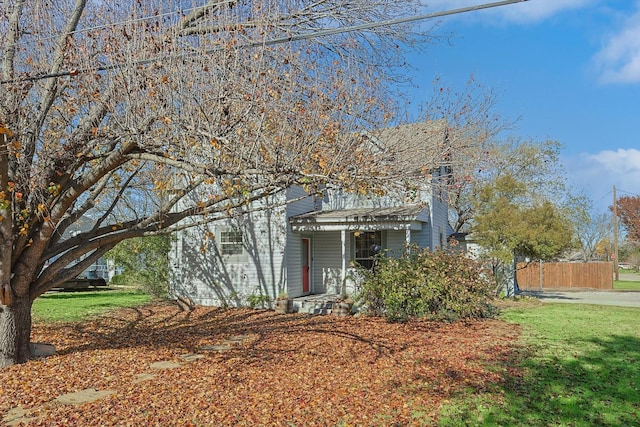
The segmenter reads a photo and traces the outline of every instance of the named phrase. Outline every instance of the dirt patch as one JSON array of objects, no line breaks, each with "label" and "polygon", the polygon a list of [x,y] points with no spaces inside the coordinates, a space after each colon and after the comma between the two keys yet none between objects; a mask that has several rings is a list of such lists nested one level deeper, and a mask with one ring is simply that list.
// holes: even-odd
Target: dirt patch
[{"label": "dirt patch", "polygon": [[[191,312],[181,312],[175,305],[159,304],[115,312],[82,324],[34,325],[33,338],[53,343],[58,352],[49,358],[1,369],[0,417],[18,405],[40,417],[28,425],[216,425],[223,426],[276,425],[362,425],[377,426],[422,424],[432,426],[442,404],[462,392],[487,390],[505,379],[518,333],[517,326],[496,320],[462,322],[451,324],[424,322],[391,324],[379,319],[360,317],[309,316],[300,314],[282,315],[267,310],[198,308]],[[59,396],[87,389],[113,392],[97,400],[71,405],[45,405]],[[181,365],[170,369],[150,369],[151,364],[166,361]],[[199,351],[209,345],[225,345],[231,347],[224,351]],[[200,355],[186,362],[185,355]]]},{"label": "dirt patch", "polygon": [[500,309],[513,308],[522,307],[520,308],[534,307],[542,305],[543,303],[541,300],[532,296],[527,296],[524,295],[513,298],[498,299],[493,303]]}]

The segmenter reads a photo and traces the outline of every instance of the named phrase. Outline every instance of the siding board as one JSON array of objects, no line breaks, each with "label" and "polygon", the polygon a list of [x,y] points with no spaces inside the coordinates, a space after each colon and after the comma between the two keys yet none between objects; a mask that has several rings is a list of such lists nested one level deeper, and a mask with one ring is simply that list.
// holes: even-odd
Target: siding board
[{"label": "siding board", "polygon": [[[341,232],[325,232],[314,234],[313,243],[313,269],[312,274],[313,280],[312,284],[314,293],[338,293],[342,285],[341,280],[342,253],[341,244]],[[347,238],[347,245],[349,243]]]}]

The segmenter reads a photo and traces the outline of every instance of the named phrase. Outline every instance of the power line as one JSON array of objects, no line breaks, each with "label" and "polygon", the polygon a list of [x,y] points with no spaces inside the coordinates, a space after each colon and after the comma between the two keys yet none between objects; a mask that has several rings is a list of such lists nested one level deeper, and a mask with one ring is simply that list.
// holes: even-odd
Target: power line
[{"label": "power line", "polygon": [[617,189],[619,192],[627,194],[631,196],[637,197],[640,196],[640,194],[624,190],[620,189]]},{"label": "power line", "polygon": [[[161,14],[144,16],[131,19],[118,21],[113,23],[78,29],[68,33],[67,35],[71,35],[80,34],[102,29],[113,28],[124,25],[146,21],[152,19],[157,19],[187,12],[192,12],[205,9],[211,6],[207,5],[200,6],[175,10]],[[63,33],[54,33],[49,36],[42,37],[32,40],[18,42],[8,45],[11,46],[17,46],[33,44],[48,40],[52,40],[58,38]],[[215,6],[231,3],[237,0],[220,0]]]},{"label": "power line", "polygon": [[[345,33],[371,29],[448,16],[524,2],[529,0],[506,0],[432,13],[412,16],[377,22],[320,30],[312,32],[260,41],[245,43],[237,47],[241,49],[248,49],[263,46],[269,46]],[[82,69],[67,70],[56,73],[41,74],[9,80],[0,81],[1,84],[31,82],[46,79],[77,75],[92,72],[110,71],[130,66],[137,67],[162,61],[179,59],[222,51],[224,47],[219,47],[198,52],[192,52],[146,59],[132,62],[127,64],[123,63]]]}]

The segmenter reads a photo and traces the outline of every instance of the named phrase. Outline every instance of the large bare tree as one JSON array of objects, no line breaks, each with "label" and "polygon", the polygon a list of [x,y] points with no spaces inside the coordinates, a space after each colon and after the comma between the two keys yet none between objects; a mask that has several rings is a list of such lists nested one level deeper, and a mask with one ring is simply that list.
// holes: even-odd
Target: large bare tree
[{"label": "large bare tree", "polygon": [[423,108],[425,116],[428,120],[442,120],[447,123],[447,141],[451,149],[445,154],[445,160],[451,167],[447,182],[447,192],[450,211],[450,221],[455,232],[463,232],[467,230],[475,212],[473,206],[473,199],[479,190],[480,184],[488,173],[495,170],[498,160],[493,150],[497,136],[509,127],[510,123],[495,112],[496,98],[493,90],[476,81],[472,74],[463,90],[458,92],[451,89],[440,78],[434,79],[433,94]]},{"label": "large bare tree", "polygon": [[[122,240],[135,237],[171,233],[191,219],[189,226],[244,212],[256,201],[297,184],[312,192],[324,185],[339,185],[355,191],[383,191],[402,174],[405,180],[417,179],[430,165],[401,165],[391,149],[381,149],[359,137],[360,131],[381,128],[394,114],[393,92],[394,66],[402,64],[402,47],[430,40],[427,34],[412,33],[408,26],[396,25],[316,37],[305,36],[323,28],[336,28],[400,17],[413,13],[418,5],[412,0],[321,0],[313,2],[290,0],[211,0],[159,1],[18,0],[0,3],[0,259],[0,366],[28,360],[32,301],[48,290],[78,274]],[[77,222],[89,218],[93,225],[84,231],[69,234]],[[443,159],[444,153],[433,153],[433,162]],[[215,193],[200,191],[206,185],[217,189]]]}]

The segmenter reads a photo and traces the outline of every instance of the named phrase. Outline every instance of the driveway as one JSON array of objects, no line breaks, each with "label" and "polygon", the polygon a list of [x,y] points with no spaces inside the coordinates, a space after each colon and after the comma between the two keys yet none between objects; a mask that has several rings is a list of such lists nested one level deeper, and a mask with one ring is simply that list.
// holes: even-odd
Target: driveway
[{"label": "driveway", "polygon": [[615,291],[611,292],[607,291],[574,291],[564,292],[548,291],[544,292],[528,291],[524,291],[520,294],[536,297],[542,301],[551,302],[589,304],[618,306],[627,307],[640,307],[640,292],[636,291]]},{"label": "driveway", "polygon": [[640,281],[640,273],[619,273],[619,279],[622,281]]}]

